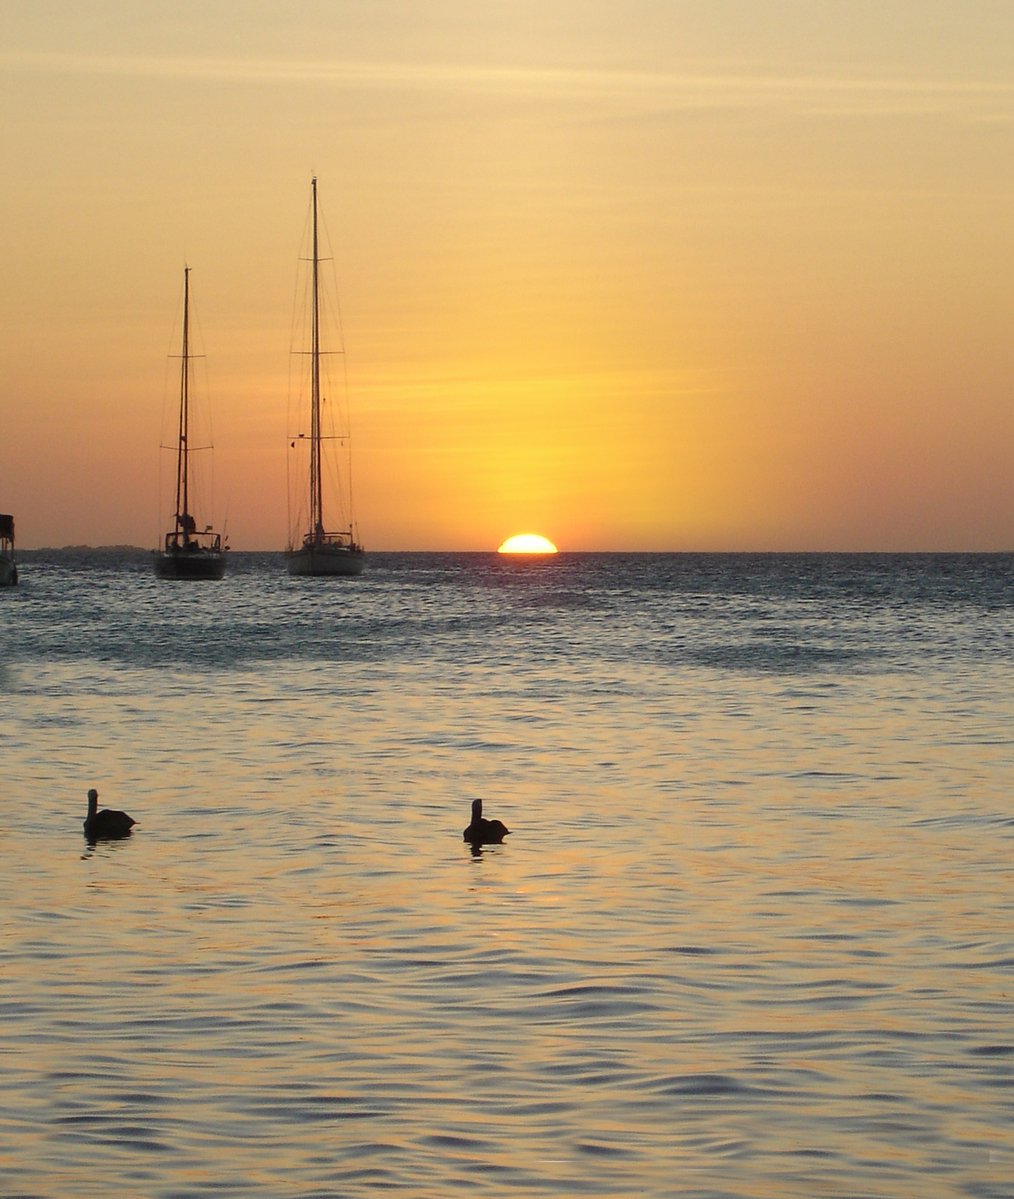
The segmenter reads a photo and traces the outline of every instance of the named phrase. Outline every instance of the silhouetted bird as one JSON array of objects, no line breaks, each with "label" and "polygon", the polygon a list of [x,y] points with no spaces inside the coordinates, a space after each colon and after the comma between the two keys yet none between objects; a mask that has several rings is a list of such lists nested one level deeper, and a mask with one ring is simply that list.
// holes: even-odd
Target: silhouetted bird
[{"label": "silhouetted bird", "polygon": [[88,791],[88,814],[83,824],[85,837],[90,841],[101,839],[119,839],[130,835],[132,828],[137,822],[125,812],[107,809],[97,810],[98,793],[94,788]]},{"label": "silhouetted bird", "polygon": [[482,817],[482,799],[478,798],[472,801],[472,821],[463,833],[463,839],[474,845],[500,843],[509,832],[506,826],[498,819],[490,820]]}]

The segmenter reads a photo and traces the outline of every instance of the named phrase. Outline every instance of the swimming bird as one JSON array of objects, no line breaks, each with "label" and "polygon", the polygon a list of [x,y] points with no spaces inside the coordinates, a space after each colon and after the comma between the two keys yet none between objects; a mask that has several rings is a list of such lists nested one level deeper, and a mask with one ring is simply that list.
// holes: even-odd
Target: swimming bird
[{"label": "swimming bird", "polygon": [[500,843],[509,832],[506,826],[498,819],[489,820],[482,817],[482,799],[478,798],[472,801],[472,817],[471,822],[463,832],[463,840],[475,845]]},{"label": "swimming bird", "polygon": [[125,812],[106,809],[97,811],[98,793],[94,788],[88,791],[88,814],[83,824],[85,837],[90,841],[101,839],[117,839],[129,836],[132,828],[137,822]]}]

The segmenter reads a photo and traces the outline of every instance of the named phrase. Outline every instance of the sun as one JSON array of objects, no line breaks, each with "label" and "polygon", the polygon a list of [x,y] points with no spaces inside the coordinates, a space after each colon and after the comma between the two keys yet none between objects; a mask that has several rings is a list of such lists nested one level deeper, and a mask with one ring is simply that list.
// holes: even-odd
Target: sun
[{"label": "sun", "polygon": [[554,554],[558,552],[556,546],[548,539],[540,535],[529,533],[522,533],[510,537],[499,546],[498,553],[505,554]]}]

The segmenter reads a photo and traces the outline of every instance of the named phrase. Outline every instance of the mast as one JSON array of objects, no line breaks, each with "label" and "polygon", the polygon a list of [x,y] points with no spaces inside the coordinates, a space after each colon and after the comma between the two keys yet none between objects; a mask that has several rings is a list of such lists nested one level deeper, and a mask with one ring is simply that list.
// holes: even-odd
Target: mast
[{"label": "mast", "polygon": [[188,449],[187,441],[188,435],[190,369],[189,340],[189,267],[184,268],[184,297],[180,398],[176,500],[176,533],[187,523],[186,518],[189,512]]},{"label": "mast", "polygon": [[320,374],[319,282],[318,278],[319,266],[317,200],[317,178],[312,178],[312,306],[311,329],[311,406],[310,529],[315,540],[320,540],[323,533],[321,450]]}]

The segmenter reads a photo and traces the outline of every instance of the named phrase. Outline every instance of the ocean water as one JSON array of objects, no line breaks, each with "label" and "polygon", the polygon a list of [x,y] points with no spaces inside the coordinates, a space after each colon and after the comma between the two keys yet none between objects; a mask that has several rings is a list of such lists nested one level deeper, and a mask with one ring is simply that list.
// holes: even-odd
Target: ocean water
[{"label": "ocean water", "polygon": [[[0,697],[5,851],[0,872],[0,1192],[6,1199],[128,1196],[149,1199],[256,1199],[294,1196],[750,1198],[1014,1196],[1014,556],[573,555],[514,561],[492,555],[374,554],[362,580],[289,580],[278,555],[237,555],[221,584],[159,583],[142,557],[22,554],[20,587],[0,593]],[[80,830],[89,786],[140,821],[130,839],[87,846]],[[474,796],[513,830],[503,844],[472,852],[460,837]]]}]

